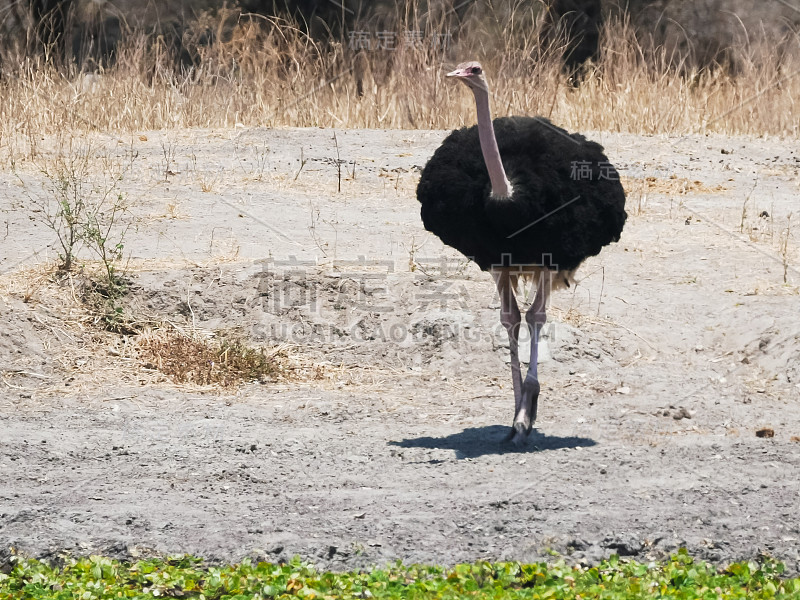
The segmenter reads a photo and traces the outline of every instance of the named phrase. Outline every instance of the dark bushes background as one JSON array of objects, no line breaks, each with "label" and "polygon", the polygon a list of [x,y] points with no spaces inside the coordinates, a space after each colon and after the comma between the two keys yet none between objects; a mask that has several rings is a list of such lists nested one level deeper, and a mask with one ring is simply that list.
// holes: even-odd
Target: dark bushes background
[{"label": "dark bushes background", "polygon": [[[415,2],[396,0],[243,0],[233,5],[217,0],[169,0],[162,2],[135,0],[115,3],[86,0],[0,0],[0,45],[5,61],[34,56],[72,64],[85,71],[113,64],[116,46],[127,31],[143,31],[159,38],[174,51],[176,63],[188,68],[198,59],[187,41],[187,33],[201,19],[226,18],[231,24],[240,18],[276,18],[293,21],[317,42],[348,45],[348,36],[360,28],[374,31],[447,26],[455,40],[471,21],[495,18],[498,12],[515,10],[530,15],[542,25],[541,44],[559,45],[568,74],[572,74],[586,61],[596,58],[602,44],[603,23],[610,17],[626,19],[635,29],[642,48],[665,49],[673,65],[681,69],[724,69],[735,76],[742,53],[749,53],[757,42],[769,39],[771,48],[782,57],[796,51],[800,12],[778,1],[756,2],[749,0],[528,0],[523,2],[507,0],[419,0]],[[193,44],[210,44],[216,35],[225,31],[225,26],[189,35]]]}]

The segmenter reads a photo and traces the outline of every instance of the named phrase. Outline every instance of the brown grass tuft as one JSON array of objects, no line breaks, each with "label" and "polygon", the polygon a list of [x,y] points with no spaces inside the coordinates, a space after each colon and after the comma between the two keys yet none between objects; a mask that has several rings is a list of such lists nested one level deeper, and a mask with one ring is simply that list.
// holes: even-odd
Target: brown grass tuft
[{"label": "brown grass tuft", "polygon": [[219,385],[227,387],[246,382],[273,382],[286,378],[290,370],[287,350],[283,347],[269,348],[248,346],[244,340],[224,335],[215,339],[207,339],[174,331],[155,335],[143,336],[137,343],[139,358],[145,367],[155,369],[171,378],[175,383],[189,383],[199,385]]}]

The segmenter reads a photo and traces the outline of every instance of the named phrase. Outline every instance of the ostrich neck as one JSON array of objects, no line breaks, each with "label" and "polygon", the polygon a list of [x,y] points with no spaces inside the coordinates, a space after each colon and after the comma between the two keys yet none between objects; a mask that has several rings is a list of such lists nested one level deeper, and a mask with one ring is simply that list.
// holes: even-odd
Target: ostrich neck
[{"label": "ostrich neck", "polygon": [[493,127],[489,104],[489,96],[488,91],[475,89],[474,94],[476,102],[478,129],[481,148],[492,186],[492,196],[500,198],[507,198],[511,196],[511,186],[503,167]]}]

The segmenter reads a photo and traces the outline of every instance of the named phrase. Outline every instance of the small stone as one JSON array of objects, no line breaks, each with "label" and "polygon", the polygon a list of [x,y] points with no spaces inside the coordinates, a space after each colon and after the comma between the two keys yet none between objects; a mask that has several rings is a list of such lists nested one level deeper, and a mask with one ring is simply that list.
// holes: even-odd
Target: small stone
[{"label": "small stone", "polygon": [[686,419],[691,419],[693,414],[684,407],[682,407],[673,415],[673,419],[677,420]]},{"label": "small stone", "polygon": [[756,431],[756,436],[760,438],[773,438],[775,435],[774,429],[769,427],[765,427]]}]

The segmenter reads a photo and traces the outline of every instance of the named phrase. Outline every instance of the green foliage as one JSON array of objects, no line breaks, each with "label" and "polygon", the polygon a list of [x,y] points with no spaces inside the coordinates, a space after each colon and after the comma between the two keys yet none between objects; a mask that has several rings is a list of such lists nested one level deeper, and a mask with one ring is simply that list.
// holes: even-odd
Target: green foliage
[{"label": "green foliage", "polygon": [[782,565],[772,562],[731,564],[725,571],[690,557],[684,550],[665,562],[645,564],[624,561],[615,556],[592,568],[570,567],[562,563],[550,564],[488,563],[462,564],[448,569],[432,566],[398,564],[384,570],[344,573],[320,572],[296,559],[281,565],[246,560],[236,566],[204,567],[200,559],[184,556],[144,560],[130,564],[98,556],[68,560],[58,568],[35,560],[16,558],[9,574],[0,574],[0,600],[44,599],[195,598],[202,600],[289,598],[324,599],[455,599],[459,598],[605,600],[650,599],[711,600],[800,598],[800,579],[781,579]]}]

